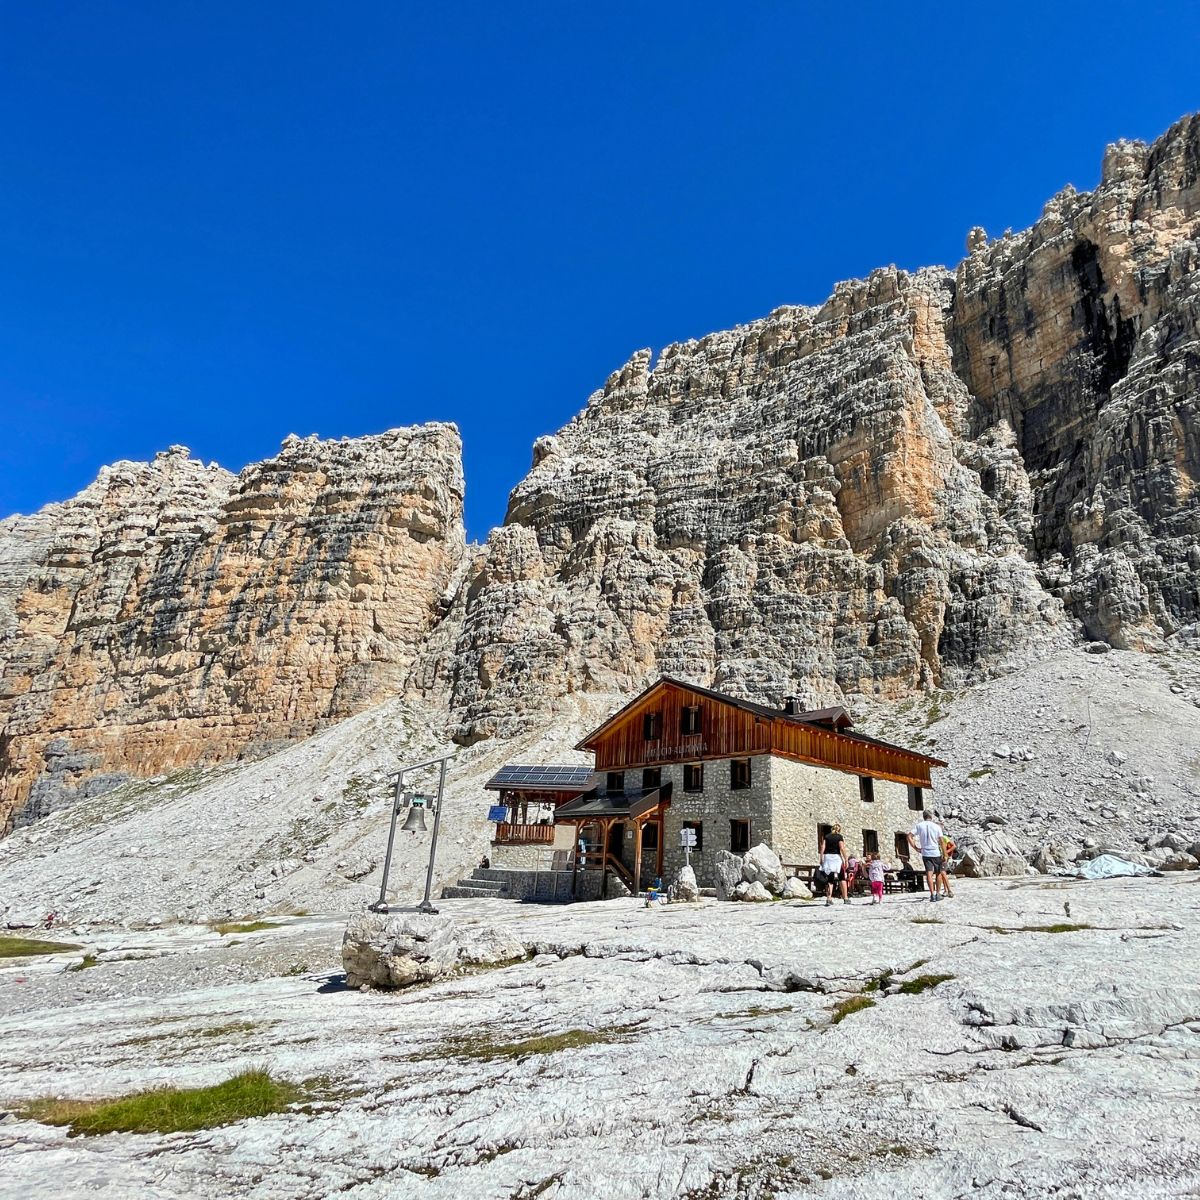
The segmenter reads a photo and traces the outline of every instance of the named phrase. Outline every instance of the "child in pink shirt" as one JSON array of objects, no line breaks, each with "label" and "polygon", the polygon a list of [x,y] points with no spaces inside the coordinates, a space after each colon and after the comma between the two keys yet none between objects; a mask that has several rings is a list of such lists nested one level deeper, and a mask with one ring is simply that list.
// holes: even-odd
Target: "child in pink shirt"
[{"label": "child in pink shirt", "polygon": [[877,854],[872,854],[867,856],[867,872],[873,899],[871,903],[876,904],[881,902],[884,891],[885,865]]}]

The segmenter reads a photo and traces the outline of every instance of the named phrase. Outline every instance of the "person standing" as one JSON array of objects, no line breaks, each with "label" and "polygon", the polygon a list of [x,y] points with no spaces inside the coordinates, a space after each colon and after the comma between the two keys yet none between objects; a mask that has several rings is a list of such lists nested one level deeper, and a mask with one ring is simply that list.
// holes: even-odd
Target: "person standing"
[{"label": "person standing", "polygon": [[835,880],[840,882],[840,892],[844,903],[849,904],[846,877],[847,854],[840,824],[834,824],[830,833],[823,836],[820,848],[821,869],[826,878],[826,907],[832,905],[833,888]]},{"label": "person standing", "polygon": [[930,902],[935,902],[940,898],[938,894],[938,880],[943,871],[941,843],[944,835],[941,826],[934,821],[932,811],[927,809],[922,812],[922,819],[908,835],[908,841],[922,856],[930,898]]},{"label": "person standing", "polygon": [[871,905],[881,903],[884,893],[885,874],[886,868],[878,854],[869,854],[867,858],[867,869],[872,895]]},{"label": "person standing", "polygon": [[951,888],[948,873],[949,862],[956,848],[954,841],[944,831],[939,844],[939,849],[942,862],[942,868],[938,877],[939,884],[943,898],[953,898],[954,894]]}]

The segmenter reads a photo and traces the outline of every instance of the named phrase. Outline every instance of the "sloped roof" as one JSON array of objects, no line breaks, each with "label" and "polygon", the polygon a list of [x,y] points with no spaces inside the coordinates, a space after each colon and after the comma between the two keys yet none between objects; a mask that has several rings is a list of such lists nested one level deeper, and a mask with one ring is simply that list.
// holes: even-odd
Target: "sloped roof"
[{"label": "sloped roof", "polygon": [[572,822],[587,818],[612,817],[640,817],[662,804],[669,804],[673,786],[669,782],[655,788],[645,788],[617,793],[603,793],[597,788],[573,799],[558,808],[555,813],[555,821]]},{"label": "sloped roof", "polygon": [[639,704],[653,691],[665,685],[674,686],[769,720],[821,727],[833,723],[838,736],[905,754],[939,767],[948,766],[946,762],[899,745],[864,735],[850,732],[844,727],[837,727],[840,714],[850,721],[849,715],[844,708],[837,706],[788,715],[782,710],[732,696],[692,683],[664,675],[641,692],[575,745],[580,750],[590,749],[599,736]]}]

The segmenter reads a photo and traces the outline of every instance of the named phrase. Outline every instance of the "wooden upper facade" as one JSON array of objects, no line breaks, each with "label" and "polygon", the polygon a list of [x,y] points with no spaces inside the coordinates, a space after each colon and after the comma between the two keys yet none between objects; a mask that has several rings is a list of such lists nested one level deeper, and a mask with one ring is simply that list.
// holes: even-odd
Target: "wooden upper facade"
[{"label": "wooden upper facade", "polygon": [[928,788],[931,768],[947,766],[945,762],[896,745],[845,732],[851,722],[844,709],[835,708],[806,712],[787,712],[748,702],[664,676],[579,743],[576,749],[593,751],[596,771],[621,770],[667,763],[694,762],[767,753],[831,769]]}]

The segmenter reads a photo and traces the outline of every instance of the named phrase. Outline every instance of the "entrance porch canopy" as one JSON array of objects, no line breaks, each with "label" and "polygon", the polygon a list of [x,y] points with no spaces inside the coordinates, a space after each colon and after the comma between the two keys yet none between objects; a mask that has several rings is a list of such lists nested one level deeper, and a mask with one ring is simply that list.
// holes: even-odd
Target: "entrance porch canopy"
[{"label": "entrance porch canopy", "polygon": [[[656,856],[656,875],[662,875],[664,841],[662,823],[665,811],[670,805],[672,784],[668,781],[659,787],[619,793],[603,793],[596,788],[560,806],[555,813],[555,824],[573,824],[578,831],[589,825],[596,825],[601,829],[602,849],[593,865],[597,868],[610,868],[633,884],[635,892],[641,889],[642,827],[646,824],[660,825]],[[629,822],[634,825],[634,868],[631,880],[624,864],[608,853],[607,840],[609,832],[615,824]]]}]

